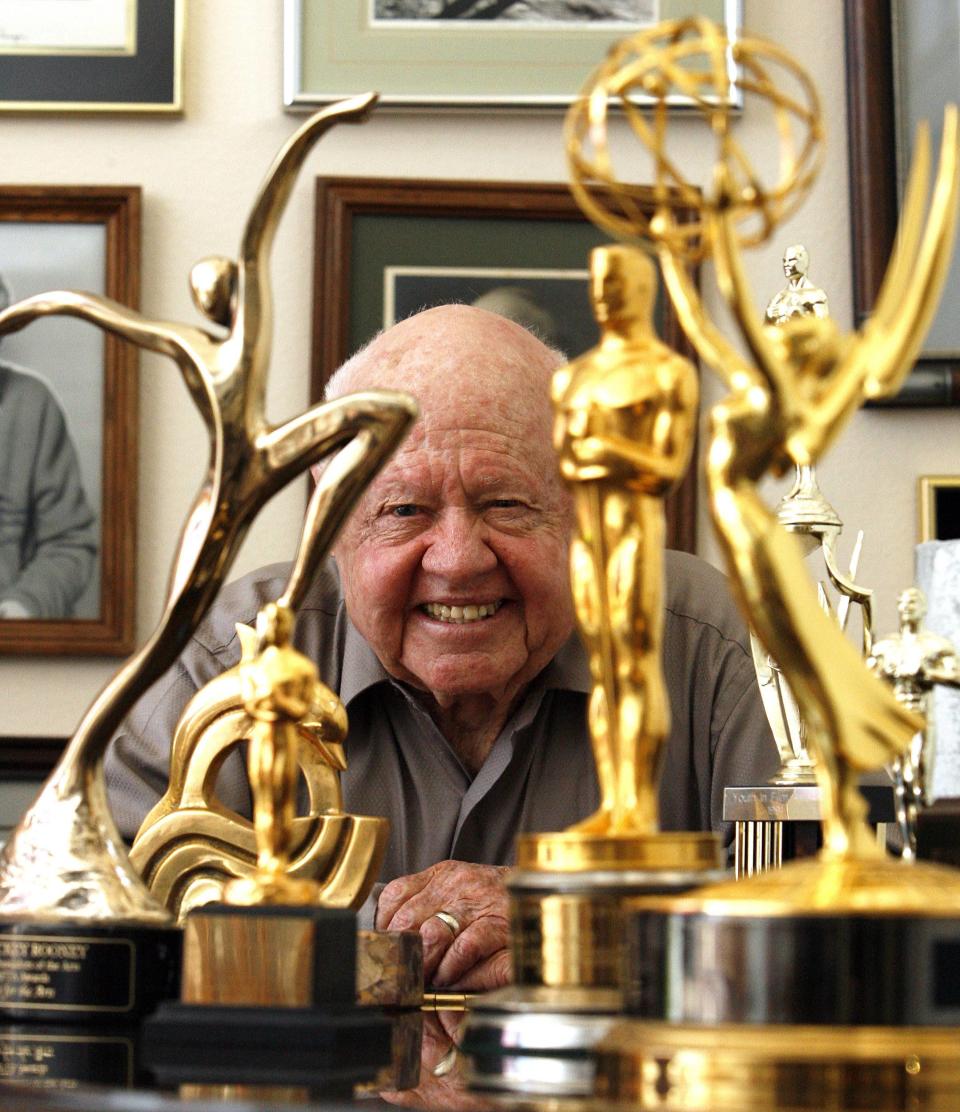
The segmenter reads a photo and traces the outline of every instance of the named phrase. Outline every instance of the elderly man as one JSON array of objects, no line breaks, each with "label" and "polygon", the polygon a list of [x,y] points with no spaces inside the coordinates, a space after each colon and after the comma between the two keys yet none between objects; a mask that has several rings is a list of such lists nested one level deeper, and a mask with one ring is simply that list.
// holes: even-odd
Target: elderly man
[{"label": "elderly man", "polygon": [[[566,564],[572,511],[552,451],[549,387],[558,356],[520,326],[477,308],[448,306],[425,311],[389,329],[340,369],[330,386],[330,396],[373,386],[405,390],[417,397],[423,415],[398,452],[364,495],[300,612],[295,641],[345,703],[350,717],[343,791],[347,810],[388,816],[392,827],[375,924],[380,928],[421,930],[427,978],[435,984],[492,989],[509,977],[504,867],[512,861],[517,832],[561,829],[595,811],[599,792],[585,717],[591,682],[584,650],[576,637]],[[664,665],[673,718],[660,791],[662,825],[668,829],[719,829],[724,785],[762,782],[779,764],[757,691],[748,640],[719,573],[692,556],[668,552]],[[130,836],[166,784],[169,744],[179,712],[198,687],[240,658],[234,622],[252,622],[259,607],[283,590],[286,566],[263,569],[226,588],[177,666],[149,693],[113,746],[107,765],[111,796],[121,829]],[[222,799],[239,810],[250,808],[239,759],[221,776]]]}]

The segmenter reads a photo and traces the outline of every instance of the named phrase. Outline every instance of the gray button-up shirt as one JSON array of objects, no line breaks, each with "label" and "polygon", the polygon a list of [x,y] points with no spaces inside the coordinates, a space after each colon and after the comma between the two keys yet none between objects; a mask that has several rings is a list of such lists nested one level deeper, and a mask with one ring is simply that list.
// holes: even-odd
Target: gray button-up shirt
[{"label": "gray button-up shirt", "polygon": [[[334,562],[328,561],[313,585],[296,623],[296,646],[318,664],[321,677],[345,702],[351,724],[345,748],[349,767],[341,777],[346,811],[388,817],[392,828],[381,880],[416,872],[446,857],[491,864],[512,864],[517,833],[562,829],[596,810],[600,797],[585,715],[590,682],[585,650],[574,636],[527,689],[476,776],[471,777],[412,690],[389,676],[347,615]],[[701,560],[683,553],[667,552],[663,665],[673,715],[659,791],[663,829],[720,830],[724,786],[762,783],[780,764],[760,700],[746,633],[721,574]],[[167,784],[170,738],[183,707],[201,685],[240,659],[234,623],[254,624],[258,607],[282,594],[289,568],[274,564],[227,586],[176,666],[141,700],[107,754],[109,796],[121,831],[130,838]],[[240,752],[225,765],[217,790],[223,802],[247,815],[251,806]]]}]

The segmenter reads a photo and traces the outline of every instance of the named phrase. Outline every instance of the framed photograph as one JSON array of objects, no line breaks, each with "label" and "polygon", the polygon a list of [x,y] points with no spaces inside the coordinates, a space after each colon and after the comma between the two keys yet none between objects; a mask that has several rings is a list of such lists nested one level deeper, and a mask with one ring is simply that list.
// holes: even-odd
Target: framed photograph
[{"label": "framed photograph", "polygon": [[177,113],[182,111],[182,59],[186,0],[0,0],[0,112],[132,112]]},{"label": "framed photograph", "polygon": [[381,92],[381,106],[402,109],[555,108],[569,105],[613,43],[662,19],[699,15],[724,25],[732,38],[741,24],[741,0],[592,0],[588,5],[576,0],[285,0],[284,59],[284,98],[287,109],[307,111],[341,97],[373,89]]},{"label": "framed photograph", "polygon": [[918,477],[919,537],[921,542],[933,540],[960,540],[960,476],[934,475]]},{"label": "framed photograph", "polygon": [[[89,324],[64,316],[51,316],[0,338],[0,653],[122,655],[133,648],[136,491],[137,350]],[[136,309],[139,297],[140,188],[132,186],[0,186],[0,306],[49,290],[77,288],[105,295]]]},{"label": "framed photograph", "polygon": [[[900,195],[909,167],[918,121],[929,119],[935,167],[945,103],[956,99],[960,85],[960,9],[953,0],[845,0],[847,81],[854,309],[858,326],[870,314],[893,248],[899,213]],[[960,258],[957,251],[937,316],[927,338],[924,351],[899,394],[885,405],[908,406],[943,406],[960,404],[960,317],[955,310],[960,294]]]},{"label": "framed photograph", "polygon": [[[434,181],[356,178],[321,178],[317,179],[312,396],[318,399],[331,372],[381,329],[421,309],[449,302],[476,304],[519,321],[572,358],[595,345],[599,338],[588,296],[588,257],[592,248],[608,241],[603,233],[586,220],[564,184]],[[696,470],[693,466],[668,504],[668,546],[694,551],[696,524]],[[694,357],[666,296],[661,293],[655,312],[661,339],[690,358]]]}]

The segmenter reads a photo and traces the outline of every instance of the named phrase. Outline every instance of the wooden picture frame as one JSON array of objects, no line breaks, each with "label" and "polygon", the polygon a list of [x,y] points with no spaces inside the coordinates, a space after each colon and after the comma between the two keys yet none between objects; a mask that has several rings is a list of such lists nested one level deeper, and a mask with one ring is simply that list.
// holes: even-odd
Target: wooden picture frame
[{"label": "wooden picture frame", "polygon": [[52,770],[70,739],[66,737],[32,736],[0,736],[0,783],[12,781],[44,781]]},{"label": "wooden picture frame", "polygon": [[[70,20],[71,9],[66,0],[46,0],[43,10],[38,4],[24,27],[0,36],[0,113],[156,113],[177,114],[183,111],[182,71],[186,0],[97,0],[77,13],[75,20]],[[88,35],[97,8],[111,10],[102,16],[103,37]],[[59,16],[56,3],[66,4]],[[73,22],[77,23],[75,37],[71,38]],[[113,24],[123,21],[118,31]]]},{"label": "wooden picture frame", "polygon": [[[568,3],[565,15],[550,22],[520,11],[516,0],[284,0],[284,104],[289,111],[307,111],[369,88],[381,92],[381,110],[531,111],[563,109],[573,102],[585,81],[615,43],[662,20],[698,16],[723,25],[732,40],[742,25],[742,0],[635,0],[636,19],[625,21],[605,13],[602,1],[591,6]],[[734,68],[730,61],[730,101],[739,107],[740,91],[732,86]],[[678,95],[670,104],[682,110],[693,106]]]},{"label": "wooden picture frame", "polygon": [[[558,290],[570,280],[581,281],[581,315],[591,319],[586,278],[589,250],[608,239],[584,217],[565,185],[552,183],[476,182],[320,177],[316,184],[316,200],[312,398],[320,399],[326,379],[340,363],[384,326],[385,285],[400,274],[437,272],[469,279],[480,270],[505,279],[501,285],[539,290],[541,278],[556,282]],[[697,474],[695,463],[667,505],[667,545],[691,552],[695,551]],[[668,298],[661,291],[657,312],[663,340],[696,361]],[[561,341],[557,344],[571,357],[580,353]],[[439,300],[467,300],[459,295]]]},{"label": "wooden picture frame", "polygon": [[[894,0],[844,0],[845,12],[851,230],[854,317],[857,328],[862,325],[872,309],[893,248],[899,213],[898,185],[902,168],[898,157],[895,34]],[[880,404],[888,406],[951,406],[960,404],[960,359],[935,355],[922,355],[897,396]]]},{"label": "wooden picture frame", "polygon": [[[11,507],[15,496],[34,554],[41,552],[39,505],[42,496],[48,521],[61,523],[49,503],[70,494],[77,501],[75,471],[93,521],[93,565],[78,596],[75,581],[51,589],[51,596],[70,597],[69,608],[59,613],[51,602],[45,616],[0,619],[0,654],[125,655],[133,649],[134,637],[137,482],[136,432],[138,401],[138,349],[83,322],[64,317],[47,317],[0,339],[0,377],[19,392],[27,379],[41,379],[41,404],[65,430],[50,455],[64,468],[42,493],[19,482],[6,493]],[[0,270],[12,301],[52,289],[85,288],[137,309],[139,303],[141,190],[138,186],[0,186]],[[12,574],[23,575],[24,563],[12,572],[0,566],[0,595],[14,591]],[[39,576],[24,591],[45,583]],[[76,514],[70,514],[71,528],[76,530]],[[78,548],[75,531],[69,542]]]}]

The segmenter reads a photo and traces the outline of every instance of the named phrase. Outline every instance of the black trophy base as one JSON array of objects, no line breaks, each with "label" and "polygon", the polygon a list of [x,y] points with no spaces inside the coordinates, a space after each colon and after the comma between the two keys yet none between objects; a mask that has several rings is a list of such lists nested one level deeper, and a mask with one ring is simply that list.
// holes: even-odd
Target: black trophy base
[{"label": "black trophy base", "polygon": [[148,1078],[139,1061],[139,1025],[121,1026],[79,1026],[32,1024],[0,1024],[0,1081],[6,1084],[16,1084],[49,1089],[74,1089],[80,1086],[107,1086],[115,1088],[130,1088],[147,1082]]},{"label": "black trophy base", "polygon": [[391,1061],[392,1020],[378,1009],[344,1006],[324,1008],[232,1007],[166,1003],[142,1025],[143,1060],[159,1085],[219,1085],[273,1087],[302,1086],[312,1094],[334,1097],[349,1097],[355,1086],[372,1082]]},{"label": "black trophy base", "polygon": [[0,921],[0,1021],[23,1021],[50,1024],[127,1024],[154,1010],[160,1002],[179,996],[182,933],[175,927],[148,927],[142,925]]}]

